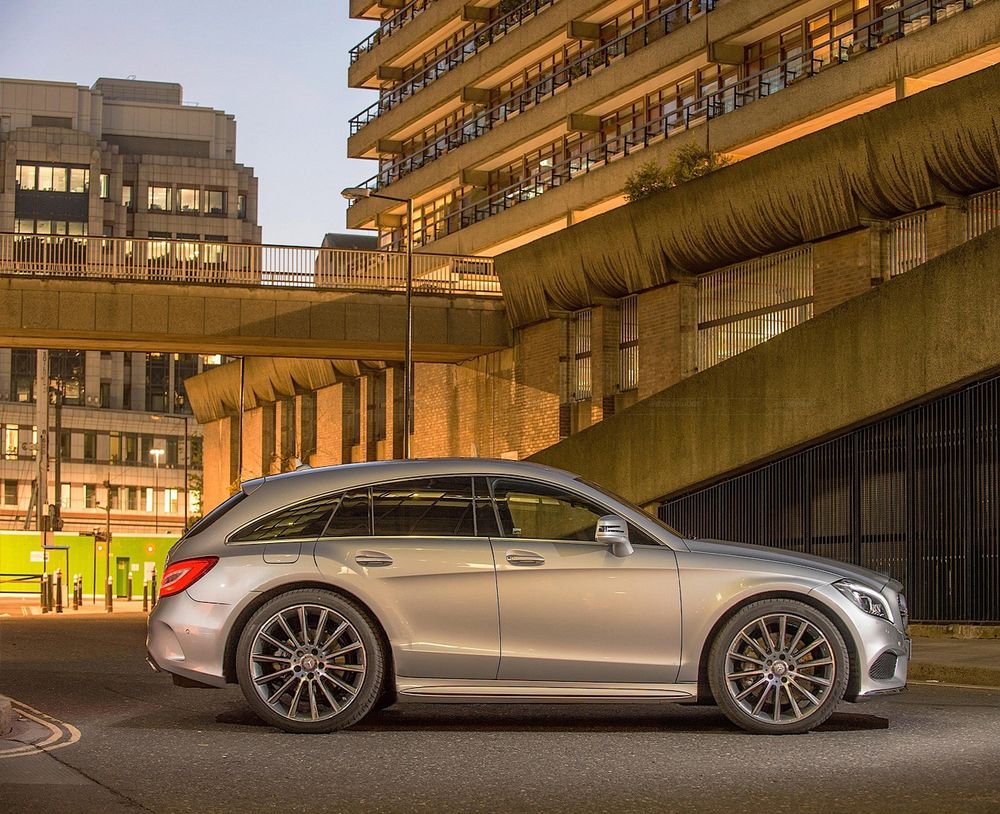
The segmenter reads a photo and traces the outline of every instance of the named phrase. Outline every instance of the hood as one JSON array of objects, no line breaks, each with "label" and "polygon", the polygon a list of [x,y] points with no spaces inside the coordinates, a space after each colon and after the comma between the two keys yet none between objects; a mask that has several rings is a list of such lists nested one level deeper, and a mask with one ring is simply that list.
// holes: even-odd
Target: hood
[{"label": "hood", "polygon": [[736,556],[771,562],[786,563],[828,572],[835,579],[851,579],[867,584],[880,591],[890,582],[890,578],[886,575],[856,565],[821,557],[771,547],[714,540],[686,539],[685,543],[691,552]]}]

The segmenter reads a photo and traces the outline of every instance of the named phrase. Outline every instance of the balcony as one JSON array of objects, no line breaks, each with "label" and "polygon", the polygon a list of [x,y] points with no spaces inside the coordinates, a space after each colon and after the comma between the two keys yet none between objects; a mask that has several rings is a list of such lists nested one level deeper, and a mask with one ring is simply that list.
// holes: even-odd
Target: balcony
[{"label": "balcony", "polygon": [[412,0],[410,2],[366,38],[350,49],[349,54],[352,65],[365,53],[369,51],[390,37],[397,31],[424,11],[437,0]]},{"label": "balcony", "polygon": [[466,61],[559,0],[528,0],[519,8],[471,35],[444,54],[434,63],[380,96],[379,100],[360,113],[350,119],[349,124],[351,137],[365,126],[429,85],[435,80]]},{"label": "balcony", "polygon": [[[489,218],[518,204],[532,199],[616,160],[743,107],[807,79],[834,66],[856,60],[866,53],[911,35],[985,1],[981,0],[910,0],[897,9],[858,27],[816,45],[765,70],[753,74],[726,88],[698,98],[644,125],[602,141],[485,197],[462,203],[455,210],[442,213],[425,227],[423,245]],[[402,241],[402,234],[393,236],[393,247]]]},{"label": "balcony", "polygon": [[384,188],[457,148],[474,140],[514,117],[625,57],[643,48],[714,8],[715,0],[682,0],[608,43],[588,49],[566,65],[539,77],[531,84],[452,128],[415,152],[390,164],[360,185],[374,191]]}]

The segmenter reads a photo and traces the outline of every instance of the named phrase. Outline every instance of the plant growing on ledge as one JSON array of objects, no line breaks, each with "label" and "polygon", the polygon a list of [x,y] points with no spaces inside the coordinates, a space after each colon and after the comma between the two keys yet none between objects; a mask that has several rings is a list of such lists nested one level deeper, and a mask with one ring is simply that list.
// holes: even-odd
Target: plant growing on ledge
[{"label": "plant growing on ledge", "polygon": [[624,188],[624,195],[629,202],[633,202],[699,177],[732,163],[732,157],[694,145],[687,145],[677,150],[662,168],[655,160],[645,163],[627,179]]},{"label": "plant growing on ledge", "polygon": [[517,9],[523,4],[524,0],[500,0],[500,1],[497,7],[497,16],[501,17]]}]

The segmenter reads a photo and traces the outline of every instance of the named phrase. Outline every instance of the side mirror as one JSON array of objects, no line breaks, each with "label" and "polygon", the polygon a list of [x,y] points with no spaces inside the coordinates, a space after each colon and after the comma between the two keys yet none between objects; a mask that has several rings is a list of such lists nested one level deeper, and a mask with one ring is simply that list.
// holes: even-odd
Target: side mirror
[{"label": "side mirror", "polygon": [[597,524],[595,536],[596,542],[610,546],[612,554],[618,557],[627,557],[634,553],[629,539],[627,522],[617,515],[607,515],[600,518]]}]

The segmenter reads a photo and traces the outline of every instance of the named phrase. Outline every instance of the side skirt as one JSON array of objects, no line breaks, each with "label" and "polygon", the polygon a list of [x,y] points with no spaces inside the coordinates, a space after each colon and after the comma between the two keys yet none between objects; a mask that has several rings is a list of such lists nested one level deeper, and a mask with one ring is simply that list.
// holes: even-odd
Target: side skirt
[{"label": "side skirt", "polygon": [[465,679],[435,679],[402,677],[396,676],[398,703],[634,703],[693,702],[697,700],[697,684],[597,684],[585,682],[550,682],[498,680],[480,681]]}]

